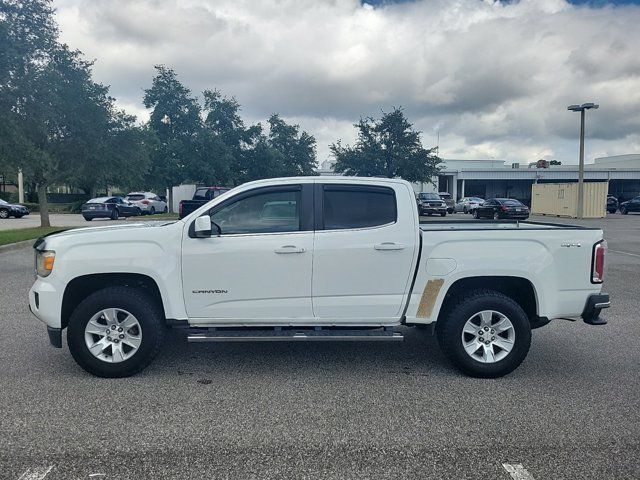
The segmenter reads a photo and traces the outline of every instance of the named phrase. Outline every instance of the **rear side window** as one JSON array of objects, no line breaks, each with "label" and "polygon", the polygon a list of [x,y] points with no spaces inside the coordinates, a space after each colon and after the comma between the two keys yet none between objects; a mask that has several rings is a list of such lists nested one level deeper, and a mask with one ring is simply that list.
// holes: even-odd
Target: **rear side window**
[{"label": "rear side window", "polygon": [[514,199],[508,199],[510,200],[506,200],[502,201],[503,204],[509,206],[520,206],[524,205],[519,201]]},{"label": "rear side window", "polygon": [[395,194],[393,189],[385,187],[351,186],[332,186],[326,185],[323,192],[323,209],[324,229],[329,230],[374,227],[395,222],[397,218],[397,212]]},{"label": "rear side window", "polygon": [[195,193],[194,192],[193,200],[208,200],[207,195],[209,190],[207,189],[197,189]]}]

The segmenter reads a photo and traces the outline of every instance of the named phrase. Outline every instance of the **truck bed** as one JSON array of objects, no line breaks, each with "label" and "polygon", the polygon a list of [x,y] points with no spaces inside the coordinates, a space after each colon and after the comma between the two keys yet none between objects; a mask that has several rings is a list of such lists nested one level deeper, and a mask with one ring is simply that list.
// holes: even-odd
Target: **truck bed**
[{"label": "truck bed", "polygon": [[465,230],[469,231],[478,230],[557,230],[561,229],[580,230],[597,230],[600,228],[594,227],[587,227],[578,225],[547,223],[541,222],[500,220],[496,221],[486,220],[459,221],[453,220],[443,221],[421,222],[419,227],[423,231],[436,231]]}]

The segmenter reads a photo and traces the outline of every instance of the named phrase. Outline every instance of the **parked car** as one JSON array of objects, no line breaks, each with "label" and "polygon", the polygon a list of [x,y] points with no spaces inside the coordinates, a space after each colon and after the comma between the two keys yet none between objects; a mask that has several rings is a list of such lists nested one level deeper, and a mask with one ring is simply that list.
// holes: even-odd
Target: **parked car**
[{"label": "parked car", "polygon": [[447,206],[444,200],[436,193],[428,193],[424,192],[417,195],[417,203],[420,216],[421,215],[427,215],[438,214],[444,217],[447,213]]},{"label": "parked car", "polygon": [[628,201],[623,202],[619,205],[620,213],[622,214],[626,214],[630,212],[640,212],[640,195]]},{"label": "parked car", "polygon": [[471,213],[478,206],[482,204],[484,200],[478,197],[465,197],[455,204],[455,212]]},{"label": "parked car", "polygon": [[213,186],[211,187],[198,187],[193,196],[192,200],[182,200],[179,204],[179,219],[183,218],[204,204],[230,190],[230,188],[226,187]]},{"label": "parked car", "polygon": [[0,219],[6,219],[10,217],[19,218],[29,214],[28,208],[22,205],[16,204],[11,204],[0,198]]},{"label": "parked car", "polygon": [[612,214],[617,212],[615,211],[617,211],[619,207],[619,203],[616,197],[612,195],[608,195],[607,198],[606,202],[606,206],[607,212]]},{"label": "parked car", "polygon": [[519,200],[507,198],[493,198],[486,200],[483,204],[476,207],[473,211],[474,218],[512,219],[516,219],[523,220],[529,218],[529,208],[521,202]]},{"label": "parked car", "polygon": [[90,200],[86,203],[82,205],[82,215],[86,221],[90,221],[96,218],[109,218],[116,221],[119,217],[124,217],[137,216],[142,214],[141,208],[131,202],[127,202],[121,197],[98,197]]},{"label": "parked car", "polygon": [[148,214],[152,215],[156,213],[164,213],[168,212],[167,202],[152,192],[130,192],[125,198],[124,200],[132,203],[140,208],[142,214]]},{"label": "parked car", "polygon": [[[317,176],[262,180],[245,184],[207,203],[187,217],[175,222],[109,226],[91,231],[76,229],[43,237],[34,244],[37,277],[29,292],[29,309],[46,324],[51,343],[61,349],[63,328],[72,357],[84,370],[101,377],[126,377],[143,370],[163,348],[167,327],[180,327],[190,342],[241,341],[402,341],[405,325],[432,325],[446,357],[463,372],[476,377],[497,377],[511,372],[525,359],[532,339],[531,331],[559,318],[581,318],[589,325],[604,325],[601,310],[610,306],[609,296],[602,292],[606,246],[601,229],[594,226],[521,224],[480,225],[462,221],[443,224],[436,222],[420,225],[411,183],[398,179]],[[579,349],[580,335],[571,333],[570,344]]]},{"label": "parked car", "polygon": [[438,194],[440,197],[445,203],[447,207],[447,213],[451,214],[454,213],[455,205],[455,201],[450,193],[446,192],[439,192]]}]

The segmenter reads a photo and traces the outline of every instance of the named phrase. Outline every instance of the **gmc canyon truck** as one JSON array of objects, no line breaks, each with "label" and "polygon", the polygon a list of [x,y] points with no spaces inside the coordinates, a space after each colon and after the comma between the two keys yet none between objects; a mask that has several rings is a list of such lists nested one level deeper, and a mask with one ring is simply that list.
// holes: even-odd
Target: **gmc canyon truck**
[{"label": "gmc canyon truck", "polygon": [[61,349],[64,328],[71,355],[84,370],[101,377],[125,377],[140,371],[161,351],[168,327],[183,328],[189,342],[304,341],[400,341],[409,326],[420,326],[434,332],[444,353],[458,369],[474,377],[497,377],[509,373],[523,361],[530,347],[531,331],[556,319],[582,319],[589,325],[605,324],[599,313],[610,305],[608,295],[601,293],[606,245],[601,229],[516,221],[420,223],[412,185],[402,180],[343,177],[300,177],[257,181],[242,185],[216,198],[181,220],[78,229],[43,237],[34,244],[37,278],[28,295],[31,311],[46,324],[51,344]]}]

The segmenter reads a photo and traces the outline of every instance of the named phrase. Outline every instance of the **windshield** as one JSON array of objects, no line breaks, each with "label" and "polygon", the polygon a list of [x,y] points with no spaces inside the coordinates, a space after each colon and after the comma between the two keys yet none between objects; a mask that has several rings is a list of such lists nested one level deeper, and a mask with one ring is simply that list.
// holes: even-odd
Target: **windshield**
[{"label": "windshield", "polygon": [[432,193],[420,193],[419,195],[419,199],[422,200],[441,200],[440,196],[438,194]]},{"label": "windshield", "polygon": [[484,201],[484,200],[478,197],[470,197],[469,200],[471,202],[476,202],[480,203]]},{"label": "windshield", "polygon": [[131,194],[133,195],[128,195],[126,198],[126,200],[131,201],[137,201],[142,200],[146,197],[142,194]]},{"label": "windshield", "polygon": [[86,203],[103,203],[108,200],[112,198],[113,197],[99,197],[97,198],[91,199]]}]

